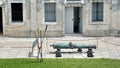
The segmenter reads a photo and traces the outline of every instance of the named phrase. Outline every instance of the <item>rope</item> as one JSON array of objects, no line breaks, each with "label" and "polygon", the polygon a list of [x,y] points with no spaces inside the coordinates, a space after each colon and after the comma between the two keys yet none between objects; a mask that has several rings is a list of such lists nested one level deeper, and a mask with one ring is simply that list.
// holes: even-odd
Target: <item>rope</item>
[{"label": "rope", "polygon": [[[64,40],[58,39],[59,42],[60,41],[86,41],[97,40],[96,43],[97,41],[97,47],[99,44],[99,40],[109,44],[120,46],[120,44],[113,42],[111,42],[97,38],[93,38],[95,39],[90,39],[78,40]],[[49,39],[49,40],[53,40],[57,41],[57,40],[53,39]]]},{"label": "rope", "polygon": [[120,44],[116,44],[115,42],[109,42],[105,40],[99,39],[100,40],[109,44],[120,46]]},{"label": "rope", "polygon": [[49,40],[53,40],[58,41],[56,40],[61,41],[86,41],[97,40],[95,39],[90,39],[78,40],[66,40],[56,39],[58,40],[53,39],[49,39]]}]

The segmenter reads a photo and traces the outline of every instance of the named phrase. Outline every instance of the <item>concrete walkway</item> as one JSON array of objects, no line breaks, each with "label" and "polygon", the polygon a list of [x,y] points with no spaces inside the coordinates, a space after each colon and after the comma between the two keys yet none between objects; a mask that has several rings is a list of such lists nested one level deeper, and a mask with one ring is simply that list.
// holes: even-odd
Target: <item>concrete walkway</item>
[{"label": "concrete walkway", "polygon": [[[52,44],[52,43],[57,41],[58,42],[71,42],[75,43],[90,44],[95,44],[97,45],[97,49],[93,50],[94,51],[93,55],[94,53],[94,58],[105,58],[120,59],[120,38],[116,37],[97,37],[99,38],[93,37],[88,37],[72,36],[64,36],[66,37],[50,38],[45,38],[43,46],[43,57],[46,58],[56,58],[55,56],[55,52],[56,50],[51,47],[50,48],[50,44]],[[30,57],[31,55],[30,56],[32,49],[32,45],[35,39],[36,38],[14,38],[4,37],[0,37],[0,58],[33,58],[37,55],[37,50],[35,47],[34,49],[33,55],[34,56]],[[65,49],[61,50],[62,57],[60,58],[88,58],[86,53],[87,51],[87,49],[83,49],[83,52],[81,53],[77,52],[77,50],[75,49]]]}]

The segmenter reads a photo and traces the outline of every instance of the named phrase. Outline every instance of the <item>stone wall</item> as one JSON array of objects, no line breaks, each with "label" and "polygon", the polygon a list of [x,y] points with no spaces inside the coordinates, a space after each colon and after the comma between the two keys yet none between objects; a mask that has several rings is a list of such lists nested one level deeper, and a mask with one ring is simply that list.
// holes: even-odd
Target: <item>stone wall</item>
[{"label": "stone wall", "polygon": [[[44,18],[44,3],[49,1],[52,2],[56,2],[56,16],[57,14],[56,20],[56,24],[49,25],[48,27],[47,36],[55,36],[53,37],[60,36],[64,36],[65,29],[64,25],[65,25],[65,6],[73,7],[74,6],[82,6],[82,25],[83,29],[82,31],[83,36],[120,36],[120,20],[119,22],[120,15],[120,11],[118,7],[119,7],[119,0],[112,0],[112,4],[111,4],[110,0],[99,0],[99,3],[100,2],[104,2],[104,21],[102,22],[92,22],[92,2],[95,1],[97,2],[98,0],[84,0],[84,4],[81,4],[83,5],[76,3],[78,4],[66,4],[65,5],[64,0],[1,0],[4,1],[4,5],[2,5],[3,11],[3,34],[4,36],[17,37],[35,37],[35,32],[38,28],[40,29],[44,29],[46,24],[45,25]],[[11,20],[11,7],[10,7],[12,2],[17,3],[22,2],[23,4],[23,17],[24,19],[22,23],[13,23]]]},{"label": "stone wall", "polygon": [[[83,20],[84,18],[84,21],[85,25],[83,25],[84,27],[83,35],[88,36],[119,36],[119,29],[120,31],[119,25],[119,21],[118,20],[120,19],[118,19],[120,15],[118,12],[118,7],[117,9],[118,5],[117,7],[118,0],[112,0],[112,3],[111,0],[100,0],[98,1],[100,2],[104,2],[104,15],[103,22],[92,22],[92,17],[91,19],[92,11],[91,13],[92,9],[92,2],[94,1],[87,1],[85,2],[86,6],[85,4],[84,9],[85,12],[82,14],[85,14]],[[94,0],[96,3],[98,0]]]},{"label": "stone wall", "polygon": [[[7,0],[6,3],[5,8],[6,14],[5,12],[7,18],[5,18],[5,21],[3,34],[4,36],[15,37],[35,37],[35,33],[37,29],[41,29],[42,28],[44,30],[46,23],[45,25],[44,18],[44,2],[45,0],[41,1],[42,0],[19,0],[21,1],[15,0]],[[50,0],[52,1],[56,1],[57,5],[56,8],[57,8],[56,15],[57,13],[57,17],[56,20],[57,18],[56,24],[49,25],[48,27],[47,36],[63,36],[63,15],[64,17],[62,10],[63,12],[62,7],[62,5],[61,4],[57,2],[57,0]],[[12,2],[17,3],[23,3],[23,15],[24,15],[23,17],[24,19],[22,23],[16,22],[17,23],[13,23],[11,20],[11,6],[10,8]],[[45,1],[49,1],[47,0]]]}]

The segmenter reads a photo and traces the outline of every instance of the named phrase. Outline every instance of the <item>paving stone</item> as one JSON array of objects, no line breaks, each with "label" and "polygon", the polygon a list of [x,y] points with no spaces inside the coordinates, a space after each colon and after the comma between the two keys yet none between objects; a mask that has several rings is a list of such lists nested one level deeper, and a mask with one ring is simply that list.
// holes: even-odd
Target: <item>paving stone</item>
[{"label": "paving stone", "polygon": [[102,49],[98,51],[102,52],[107,52],[109,50],[105,49]]},{"label": "paving stone", "polygon": [[120,53],[120,46],[118,47],[119,46],[116,47],[117,51],[119,51]]},{"label": "paving stone", "polygon": [[100,56],[103,58],[109,58],[110,56],[108,52],[100,52]]},{"label": "paving stone", "polygon": [[62,57],[65,58],[73,58],[73,55],[68,53],[69,54],[62,54]]},{"label": "paving stone", "polygon": [[11,46],[5,45],[4,46],[3,44],[2,49],[11,49]]},{"label": "paving stone", "polygon": [[100,52],[95,52],[97,53],[93,53],[94,56],[100,56]]},{"label": "paving stone", "polygon": [[3,48],[3,46],[0,46],[0,48]]},{"label": "paving stone", "polygon": [[16,56],[19,58],[27,58],[29,53],[26,51],[19,51],[18,55]]},{"label": "paving stone", "polygon": [[82,53],[82,57],[85,58],[87,58],[87,53]]},{"label": "paving stone", "polygon": [[47,56],[46,54],[44,58],[56,58],[55,55],[56,54],[47,54]]},{"label": "paving stone", "polygon": [[10,58],[16,58],[18,54],[18,51],[20,50],[10,50],[10,52],[9,52],[7,57]]},{"label": "paving stone", "polygon": [[83,58],[82,53],[78,53],[80,54],[75,54],[74,53],[73,58]]},{"label": "paving stone", "polygon": [[120,58],[120,56],[118,52],[116,51],[112,51],[114,52],[109,52],[111,58]]},{"label": "paving stone", "polygon": [[118,52],[119,54],[120,56],[120,52]]},{"label": "paving stone", "polygon": [[2,49],[4,50],[0,52],[0,58],[7,58],[7,56],[9,52],[9,50]]},{"label": "paving stone", "polygon": [[[33,38],[29,40],[27,39],[29,38],[21,38],[20,40],[17,38],[6,38],[5,41],[2,42],[8,42],[6,43],[0,43],[0,58],[32,58],[30,57],[29,56],[29,52],[31,52],[31,48],[28,48],[32,46],[32,42],[36,39]],[[75,43],[88,44],[96,44],[96,40],[90,41],[92,40],[88,41],[81,41],[81,40],[96,39],[93,37],[80,37],[74,36],[76,37],[68,36],[69,37],[64,36],[66,37],[52,38],[48,38],[47,41],[44,41],[48,43],[45,44],[44,42],[43,46],[44,44],[43,49],[43,58],[56,58],[55,55],[55,53],[53,53],[57,50],[55,48],[54,50],[51,46],[50,48],[50,44],[51,44],[57,40],[59,41],[61,40],[63,42],[70,42],[70,41]],[[115,58],[119,59],[120,57],[120,46],[112,45],[113,44],[108,44],[104,42],[99,40],[99,44],[97,48],[98,49],[93,49],[94,58]],[[83,49],[83,52],[81,53],[77,52],[77,49],[62,49],[61,51],[62,57],[60,58],[88,58],[87,55],[87,53],[85,53],[89,50],[87,49]],[[109,38],[102,37],[104,38],[100,38],[107,41],[112,41],[112,38],[107,37]],[[120,38],[118,39],[117,39],[113,37],[114,38],[113,42],[114,41],[117,43],[119,43]],[[34,54],[37,54],[37,52],[34,52]],[[63,40],[67,40],[68,41],[63,41]],[[1,38],[0,41],[2,40]],[[36,48],[35,51],[37,50]]]}]

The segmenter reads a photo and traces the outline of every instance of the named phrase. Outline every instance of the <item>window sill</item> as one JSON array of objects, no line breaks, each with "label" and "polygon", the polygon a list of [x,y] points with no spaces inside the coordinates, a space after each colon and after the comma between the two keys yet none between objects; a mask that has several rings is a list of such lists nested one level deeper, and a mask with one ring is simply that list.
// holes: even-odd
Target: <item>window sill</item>
[{"label": "window sill", "polygon": [[105,24],[104,21],[93,21],[88,24],[90,25],[104,25]]},{"label": "window sill", "polygon": [[75,3],[80,3],[84,4],[84,1],[82,0],[80,1],[66,1],[63,3],[72,3],[70,4]]},{"label": "window sill", "polygon": [[10,23],[10,25],[24,25],[24,23],[22,22],[14,22]]},{"label": "window sill", "polygon": [[103,20],[93,20],[95,21],[91,21],[94,22],[103,22]]},{"label": "window sill", "polygon": [[56,25],[58,23],[54,22],[46,22],[43,24],[48,25]]}]

